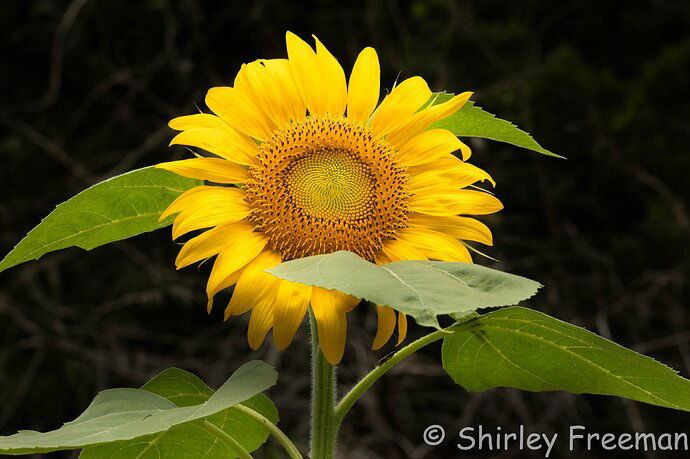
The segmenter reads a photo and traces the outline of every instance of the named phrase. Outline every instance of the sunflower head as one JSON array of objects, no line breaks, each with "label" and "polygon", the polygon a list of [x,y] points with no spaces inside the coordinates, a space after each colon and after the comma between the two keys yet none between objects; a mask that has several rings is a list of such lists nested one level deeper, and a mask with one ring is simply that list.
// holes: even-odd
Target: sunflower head
[{"label": "sunflower head", "polygon": [[[431,124],[456,112],[472,94],[463,93],[441,104],[431,104],[432,93],[422,77],[413,77],[398,83],[380,103],[380,67],[375,49],[365,48],[356,59],[348,80],[340,64],[315,37],[315,49],[288,31],[286,59],[259,60],[242,66],[232,86],[211,88],[205,100],[213,114],[188,115],[173,119],[169,126],[181,132],[170,142],[200,148],[214,155],[159,164],[161,168],[211,183],[185,192],[165,210],[161,218],[174,214],[173,239],[191,231],[206,230],[185,242],[176,260],[177,269],[215,256],[207,287],[210,308],[214,294],[235,284],[234,292],[226,309],[226,317],[251,311],[248,336],[251,347],[258,348],[271,328],[276,345],[283,350],[290,342],[310,305],[316,317],[322,351],[331,364],[341,360],[345,341],[346,315],[360,300],[338,292],[283,281],[264,272],[282,261],[346,249],[377,264],[406,259],[472,262],[464,240],[492,244],[489,228],[468,215],[492,214],[503,207],[492,194],[466,187],[484,179],[493,182],[487,173],[467,162],[471,150],[446,129],[428,129]],[[407,330],[406,317],[387,306],[378,305],[378,330],[372,348],[381,348],[398,328],[398,344],[403,340]],[[459,150],[462,160],[452,154]]]}]

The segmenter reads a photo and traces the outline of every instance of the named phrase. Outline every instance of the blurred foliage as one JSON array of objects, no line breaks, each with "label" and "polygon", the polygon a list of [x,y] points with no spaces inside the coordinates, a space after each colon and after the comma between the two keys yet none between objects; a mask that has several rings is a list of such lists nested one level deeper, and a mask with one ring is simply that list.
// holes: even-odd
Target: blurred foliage
[{"label": "blurred foliage", "polygon": [[[690,221],[687,210],[690,131],[690,3],[670,0],[615,2],[573,0],[520,2],[428,0],[311,1],[295,2],[166,1],[4,0],[0,12],[0,128],[0,251],[4,254],[55,205],[101,179],[123,171],[187,155],[183,147],[167,148],[171,133],[165,123],[173,116],[193,112],[209,86],[230,84],[241,63],[258,58],[284,56],[284,33],[287,28],[306,38],[314,32],[348,69],[362,46],[373,45],[380,51],[384,86],[390,88],[396,78],[420,74],[437,90],[474,90],[477,104],[529,131],[546,148],[569,158],[558,161],[494,142],[472,141],[473,161],[493,174],[506,210],[486,220],[494,230],[496,244],[488,252],[502,263],[480,262],[541,281],[547,287],[527,305],[589,329],[666,362],[687,376],[690,372],[690,317],[687,313]],[[308,387],[306,333],[304,329],[285,354],[268,345],[252,353],[246,343],[246,317],[223,323],[219,311],[206,316],[203,288],[207,266],[175,273],[172,262],[177,248],[165,230],[89,252],[73,248],[0,274],[0,431],[6,435],[20,428],[51,429],[81,412],[97,390],[118,385],[138,386],[165,367],[181,366],[218,385],[241,362],[260,357],[277,366],[281,378],[272,393],[286,432],[306,440]],[[451,446],[426,449],[420,435],[428,424],[504,426],[523,424],[537,431],[565,433],[569,424],[583,424],[591,431],[684,431],[686,414],[605,397],[524,393],[504,388],[481,394],[465,394],[442,372],[438,347],[433,347],[391,372],[352,413],[340,438],[345,457],[447,457],[457,452]],[[392,349],[375,353],[367,349],[374,336],[375,314],[362,308],[351,316],[347,351],[339,376],[348,386]],[[415,325],[411,338],[426,332]]]}]

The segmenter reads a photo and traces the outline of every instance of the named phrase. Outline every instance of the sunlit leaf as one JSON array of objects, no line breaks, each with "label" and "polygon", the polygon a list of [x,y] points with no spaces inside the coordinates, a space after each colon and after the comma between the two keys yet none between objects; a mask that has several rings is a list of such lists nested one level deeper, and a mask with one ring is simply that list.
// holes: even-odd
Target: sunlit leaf
[{"label": "sunlit leaf", "polygon": [[676,371],[646,356],[634,352],[584,329],[532,310],[518,307],[510,307],[486,314],[461,324],[452,335],[444,339],[442,354],[444,368],[456,383],[470,391],[480,391],[503,386],[532,391],[560,391],[618,396],[660,406],[690,411],[690,381],[679,376]]},{"label": "sunlit leaf", "polygon": [[341,291],[382,305],[386,305],[412,316],[420,325],[439,327],[437,315],[465,312],[479,308],[512,305],[535,294],[541,284],[525,278],[473,264],[453,262],[417,261],[400,261],[379,266],[369,262],[350,252],[340,251],[334,253],[303,258],[285,262],[267,271],[275,276],[292,281]]},{"label": "sunlit leaf", "polygon": [[[563,157],[543,148],[533,137],[510,122],[499,118],[477,106],[470,100],[459,110],[454,114],[432,124],[430,128],[440,128],[448,130],[460,137],[479,137],[507,143],[550,156],[562,158]],[[451,98],[453,94],[443,93],[434,95],[434,103],[441,103]]]},{"label": "sunlit leaf", "polygon": [[31,260],[37,259],[46,253],[74,246],[88,250],[115,241],[124,239],[169,225],[173,219],[168,219],[159,223],[158,219],[164,209],[183,192],[202,183],[199,181],[185,178],[164,170],[148,167],[126,173],[101,182],[85,190],[61,204],[26,235],[17,245],[0,263],[0,272],[15,265]]}]

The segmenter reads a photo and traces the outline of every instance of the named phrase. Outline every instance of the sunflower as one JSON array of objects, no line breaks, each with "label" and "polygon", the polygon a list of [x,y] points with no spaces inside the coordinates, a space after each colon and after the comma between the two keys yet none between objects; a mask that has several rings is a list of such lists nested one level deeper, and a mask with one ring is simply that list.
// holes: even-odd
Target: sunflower
[{"label": "sunflower", "polygon": [[[495,213],[503,206],[493,195],[471,185],[492,178],[484,171],[466,162],[471,150],[448,130],[428,128],[432,123],[455,113],[472,96],[468,91],[439,104],[432,104],[433,95],[423,78],[415,76],[398,83],[380,102],[380,69],[376,50],[368,47],[359,53],[348,80],[340,64],[315,36],[315,49],[289,31],[286,36],[288,59],[258,60],[241,66],[232,87],[213,87],[204,99],[213,114],[202,113],[174,118],[169,125],[180,132],[170,143],[200,148],[216,155],[163,163],[156,166],[184,176],[210,182],[186,191],[163,212],[161,219],[176,214],[172,230],[173,239],[196,230],[208,229],[185,242],[175,261],[178,269],[216,256],[206,287],[209,312],[215,294],[235,284],[234,292],[225,311],[225,318],[251,311],[247,340],[254,350],[261,345],[270,329],[279,350],[288,347],[310,304],[316,319],[322,352],[333,365],[342,359],[346,333],[346,315],[360,300],[339,292],[280,280],[264,271],[283,261],[346,249],[376,264],[409,259],[472,262],[465,240],[491,245],[491,231],[478,220],[465,216]],[[388,342],[397,327],[399,345],[407,331],[406,317],[387,306],[377,305],[378,329],[372,347],[376,350]],[[452,154],[459,150],[462,160]]]}]

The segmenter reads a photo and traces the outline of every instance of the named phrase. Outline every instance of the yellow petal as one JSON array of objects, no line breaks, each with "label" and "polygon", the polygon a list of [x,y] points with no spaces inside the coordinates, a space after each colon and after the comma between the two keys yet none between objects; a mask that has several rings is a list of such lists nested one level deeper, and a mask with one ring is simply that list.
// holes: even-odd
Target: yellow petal
[{"label": "yellow petal", "polygon": [[233,162],[218,158],[194,158],[157,164],[156,168],[164,169],[185,177],[201,180],[205,180],[218,183],[227,183],[231,184],[244,183],[251,178],[247,167],[238,164]]},{"label": "yellow petal", "polygon": [[[223,280],[217,287],[217,291],[221,291],[235,284],[238,280],[242,273],[244,269],[244,267],[232,273]],[[211,298],[207,298],[207,314],[211,312],[213,305],[213,297],[209,297]]]},{"label": "yellow petal", "polygon": [[261,141],[265,141],[269,138],[276,127],[275,123],[261,112],[253,101],[242,91],[236,88],[228,87],[214,87],[209,90],[205,100],[208,107],[233,128],[251,137]]},{"label": "yellow petal", "polygon": [[[181,249],[176,259],[176,265],[178,270],[188,265],[217,254],[224,249],[230,249],[237,248],[238,244],[246,250],[250,247],[262,246],[265,245],[266,239],[262,234],[253,232],[253,226],[247,223],[241,222],[238,222],[216,227],[201,234],[189,240]],[[228,275],[233,271],[228,271]],[[254,256],[258,255],[257,251]]]},{"label": "yellow petal", "polygon": [[355,62],[349,80],[347,99],[347,116],[351,121],[359,123],[365,123],[369,118],[376,107],[380,94],[380,69],[378,57],[376,52],[372,47],[367,47],[361,51]]},{"label": "yellow petal", "polygon": [[173,201],[161,214],[159,218],[159,223],[170,216],[180,212],[195,201],[194,195],[202,192],[211,188],[215,189],[219,187],[207,186],[199,186],[190,189],[184,192]]},{"label": "yellow petal", "polygon": [[223,130],[229,127],[225,122],[215,115],[200,113],[199,114],[187,115],[172,119],[169,123],[169,127],[175,130],[182,131],[191,129],[202,128],[219,129]]},{"label": "yellow petal", "polygon": [[337,304],[339,308],[340,308],[345,312],[349,312],[355,308],[359,304],[361,300],[359,298],[336,291],[331,291],[333,295],[339,296],[341,297]]},{"label": "yellow petal", "polygon": [[180,212],[173,223],[172,234],[173,240],[191,231],[237,222],[247,217],[251,211],[249,207],[244,201],[238,202],[234,202],[227,200],[217,204],[194,208]]},{"label": "yellow petal", "polygon": [[413,175],[428,172],[438,171],[441,173],[445,174],[457,172],[458,174],[463,175],[467,173],[466,171],[474,171],[476,175],[488,180],[493,184],[495,184],[495,182],[487,172],[470,163],[464,161],[453,155],[448,154],[425,163],[408,167],[407,172],[409,175]]},{"label": "yellow petal", "polygon": [[446,155],[445,157],[423,164],[408,168],[407,174],[411,176],[408,181],[407,185],[413,194],[423,191],[433,192],[436,189],[454,189],[463,188],[479,181],[488,180],[493,186],[495,183],[491,176],[485,171],[471,164],[466,163],[451,155]]},{"label": "yellow petal", "polygon": [[337,116],[342,116],[345,111],[347,100],[347,89],[345,73],[342,67],[335,58],[319,40],[316,36],[313,36],[316,46],[316,58],[317,64],[321,72],[321,78],[326,98],[324,111]]},{"label": "yellow petal", "polygon": [[414,113],[425,103],[429,100],[432,94],[426,82],[420,77],[412,77],[403,81],[392,90],[390,94],[385,97],[374,114],[371,127],[372,133],[377,137],[382,137],[404,124],[410,122]]},{"label": "yellow petal", "polygon": [[222,247],[226,232],[229,225],[226,225],[213,228],[191,239],[184,244],[175,261],[177,269],[181,269],[197,261],[211,257],[219,253]]},{"label": "yellow petal", "polygon": [[245,194],[242,189],[216,186],[197,186],[186,191],[177,198],[164,210],[159,219],[160,222],[169,216],[183,211],[192,212],[205,207],[218,205],[226,203],[239,205],[245,202]]},{"label": "yellow petal", "polygon": [[396,345],[397,347],[403,342],[406,337],[407,333],[407,320],[406,315],[401,312],[398,312],[398,339]]},{"label": "yellow petal", "polygon": [[387,306],[376,305],[378,318],[378,323],[377,332],[372,347],[373,350],[377,350],[387,343],[395,330],[396,322],[396,314],[394,310]]},{"label": "yellow petal", "polygon": [[271,250],[265,250],[251,262],[247,266],[240,277],[235,288],[233,295],[225,311],[226,318],[232,315],[239,315],[244,313],[255,306],[258,302],[270,292],[275,290],[278,286],[279,279],[264,271],[278,265],[281,261],[281,255]]},{"label": "yellow petal", "polygon": [[409,202],[410,210],[430,215],[439,216],[446,216],[462,214],[473,215],[482,215],[494,213],[502,209],[503,205],[498,199],[489,193],[478,191],[461,189],[452,191],[448,190],[442,193],[430,192],[431,193],[421,192],[416,194],[411,197]]},{"label": "yellow petal", "polygon": [[249,345],[253,350],[257,350],[262,344],[269,329],[272,327],[274,318],[274,298],[272,295],[261,300],[257,305],[253,307],[248,328],[247,336]]},{"label": "yellow petal", "polygon": [[492,245],[492,234],[489,228],[478,220],[472,218],[456,216],[433,216],[417,213],[411,213],[408,224],[412,227],[426,227],[440,232],[445,233],[458,239],[479,242],[486,245]]},{"label": "yellow petal", "polygon": [[409,244],[405,241],[398,239],[384,241],[382,251],[391,262],[403,260],[426,260],[427,258],[423,251],[420,250],[414,246]]},{"label": "yellow petal", "polygon": [[[209,300],[212,300],[216,293],[236,283],[239,279],[249,263],[259,254],[266,242],[259,239],[248,239],[227,249],[222,249],[216,258],[207,283],[207,296]],[[241,252],[236,252],[233,250],[244,250]]]},{"label": "yellow petal", "polygon": [[424,228],[404,228],[398,232],[397,238],[408,243],[424,253],[428,259],[433,259],[443,261],[451,261],[472,263],[471,255],[465,245],[450,235]]},{"label": "yellow petal", "polygon": [[317,322],[319,343],[322,351],[329,363],[334,364],[339,363],[343,355],[346,337],[347,322],[343,302],[346,296],[341,293],[317,287],[313,287],[311,302],[313,312]]},{"label": "yellow petal", "polygon": [[326,112],[327,104],[328,100],[318,63],[316,54],[312,48],[305,42],[291,32],[286,32],[286,43],[289,63],[292,75],[299,92],[307,108],[311,114],[320,114]]},{"label": "yellow petal", "polygon": [[170,145],[186,145],[201,148],[217,155],[227,160],[246,165],[250,165],[254,164],[256,155],[258,151],[256,144],[247,136],[246,136],[227,127],[223,129],[198,128],[182,131],[171,140]]},{"label": "yellow petal", "polygon": [[387,138],[388,142],[394,146],[399,148],[414,137],[420,134],[428,128],[431,123],[447,117],[451,115],[461,108],[469,99],[473,93],[471,92],[466,92],[455,96],[450,100],[440,104],[428,106],[416,113],[405,123],[397,127]]},{"label": "yellow petal", "polygon": [[281,98],[285,105],[285,109],[288,113],[290,120],[302,120],[306,115],[306,107],[297,87],[291,72],[288,59],[271,59],[262,61],[267,70],[272,76],[281,94]]},{"label": "yellow petal", "polygon": [[243,65],[236,78],[234,87],[240,90],[248,96],[263,116],[271,119],[274,124],[278,129],[286,127],[289,123],[291,119],[290,105],[291,101],[285,98],[281,87],[272,74],[262,61],[256,61],[251,63]]},{"label": "yellow petal", "polygon": [[[227,277],[244,267],[260,254],[266,243],[267,239],[263,236],[256,233],[250,233],[253,235],[247,236],[238,235],[235,239],[226,242],[215,261],[207,283],[207,297],[210,299],[214,297]],[[240,225],[239,222],[233,225]]]},{"label": "yellow petal", "polygon": [[400,148],[395,158],[402,164],[406,166],[413,166],[429,162],[449,156],[455,151],[461,150],[464,161],[470,156],[470,149],[452,133],[444,129],[431,129],[416,136]]},{"label": "yellow petal", "polygon": [[276,295],[274,311],[274,325],[273,336],[277,347],[282,350],[289,345],[304,317],[311,297],[313,287],[286,281],[280,281]]}]

